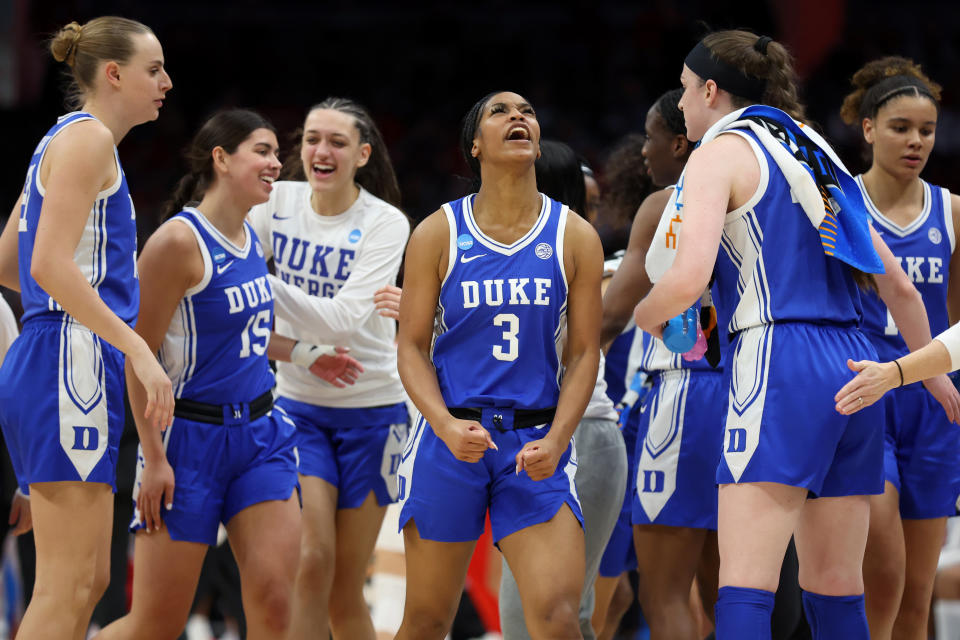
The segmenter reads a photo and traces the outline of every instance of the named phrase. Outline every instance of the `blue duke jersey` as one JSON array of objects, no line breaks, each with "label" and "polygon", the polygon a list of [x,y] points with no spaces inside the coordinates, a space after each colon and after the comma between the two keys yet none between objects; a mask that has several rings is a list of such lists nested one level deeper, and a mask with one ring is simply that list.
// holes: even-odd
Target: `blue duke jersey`
[{"label": "blue duke jersey", "polygon": [[566,320],[567,286],[563,261],[564,230],[568,212],[567,207],[542,195],[542,207],[537,221],[528,233],[509,246],[486,237],[474,220],[472,206],[475,195],[443,205],[450,232],[448,269],[440,290],[433,358],[441,391],[448,407],[491,407],[525,409],[538,409],[557,406],[560,382],[560,338]]},{"label": "blue duke jersey", "polygon": [[[136,281],[136,254],[137,246],[135,212],[126,179],[115,150],[117,179],[109,188],[98,193],[75,252],[74,260],[87,280],[111,310],[131,326],[135,323],[139,307],[139,288]],[[46,190],[40,180],[40,166],[49,144],[61,132],[73,123],[96,119],[85,112],[72,112],[60,117],[36,147],[28,169],[19,215],[18,258],[21,298],[24,309],[23,322],[39,316],[47,316],[58,319],[65,315],[59,304],[40,287],[30,274],[30,268],[38,222]]]},{"label": "blue duke jersey", "polygon": [[186,292],[174,315],[160,351],[160,360],[174,384],[174,397],[212,404],[249,402],[274,387],[274,378],[266,355],[273,322],[273,295],[268,281],[262,246],[251,226],[245,222],[246,240],[243,247],[236,246],[225,237],[196,209],[187,208],[172,218],[167,224],[185,223],[195,234],[204,264],[203,280]]},{"label": "blue duke jersey", "polygon": [[[860,186],[874,229],[879,233],[922,296],[929,320],[932,335],[937,335],[950,326],[947,308],[947,292],[950,261],[956,243],[949,190],[923,182],[923,207],[919,216],[906,227],[901,227],[887,217],[875,206],[862,182],[862,175],[855,178]],[[873,291],[864,296],[864,328],[882,361],[890,361],[907,353],[908,349],[886,306]]]},{"label": "blue duke jersey", "polygon": [[761,174],[757,190],[744,206],[726,214],[717,262],[715,266],[718,321],[731,334],[749,328],[780,322],[799,322],[852,326],[860,324],[862,313],[859,292],[846,264],[825,254],[818,233],[799,204],[793,201],[788,183],[772,158],[750,131],[734,130],[726,133],[741,136],[749,142],[758,160]]}]

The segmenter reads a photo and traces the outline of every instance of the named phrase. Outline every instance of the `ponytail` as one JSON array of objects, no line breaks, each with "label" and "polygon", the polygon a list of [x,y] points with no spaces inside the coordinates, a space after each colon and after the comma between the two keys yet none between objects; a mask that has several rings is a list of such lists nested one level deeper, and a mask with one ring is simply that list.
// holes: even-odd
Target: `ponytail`
[{"label": "ponytail", "polygon": [[258,113],[244,109],[230,109],[217,112],[206,121],[191,141],[184,153],[189,171],[178,183],[170,200],[165,204],[162,219],[166,219],[178,213],[186,206],[194,205],[200,201],[215,179],[212,154],[214,149],[219,147],[229,154],[234,153],[239,145],[258,129],[264,128],[275,132],[273,125]]}]

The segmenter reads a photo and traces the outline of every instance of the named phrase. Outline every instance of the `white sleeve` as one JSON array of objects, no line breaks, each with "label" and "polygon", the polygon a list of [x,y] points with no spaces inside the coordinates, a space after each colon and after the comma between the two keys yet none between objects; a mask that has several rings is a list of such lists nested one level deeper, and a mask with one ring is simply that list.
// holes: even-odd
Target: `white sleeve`
[{"label": "white sleeve", "polygon": [[270,222],[271,212],[277,212],[277,195],[279,188],[275,188],[267,202],[253,206],[248,214],[247,218],[254,230],[262,246],[264,253],[264,259],[269,260],[272,256],[272,251],[271,226]]},{"label": "white sleeve", "polygon": [[960,369],[960,322],[952,326],[934,338],[945,346],[950,356],[951,362],[951,372]]},{"label": "white sleeve", "polygon": [[374,312],[373,298],[376,291],[395,280],[410,231],[406,218],[400,215],[394,215],[372,227],[364,246],[346,282],[333,298],[313,296],[273,276],[269,278],[274,294],[275,314],[290,324],[296,333],[315,342],[340,344],[360,328]]},{"label": "white sleeve", "polygon": [[13,341],[16,339],[19,334],[16,319],[10,307],[4,298],[0,295],[0,362],[1,364]]}]

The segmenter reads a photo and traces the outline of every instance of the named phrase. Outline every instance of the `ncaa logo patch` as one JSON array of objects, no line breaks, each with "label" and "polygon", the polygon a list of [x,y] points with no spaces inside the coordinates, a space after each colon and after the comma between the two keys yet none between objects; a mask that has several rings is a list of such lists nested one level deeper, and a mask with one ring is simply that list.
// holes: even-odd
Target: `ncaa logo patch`
[{"label": "ncaa logo patch", "polygon": [[550,258],[553,254],[553,250],[550,244],[546,243],[539,243],[535,248],[535,253],[538,258],[545,260]]},{"label": "ncaa logo patch", "polygon": [[468,234],[461,234],[457,239],[457,245],[460,250],[464,251],[468,250],[473,247],[474,243],[474,239]]},{"label": "ncaa logo patch", "polygon": [[263,250],[261,244],[257,241],[255,245],[256,247],[256,251],[259,257],[263,258],[264,256]]},{"label": "ncaa logo patch", "polygon": [[931,227],[928,232],[928,237],[931,242],[936,245],[940,244],[942,240],[942,235],[939,229]]},{"label": "ncaa logo patch", "polygon": [[356,243],[361,239],[362,233],[359,228],[355,228],[348,234],[348,239],[350,243]]},{"label": "ncaa logo patch", "polygon": [[220,264],[225,260],[226,256],[225,251],[219,247],[215,247],[212,252],[212,257],[215,263]]}]

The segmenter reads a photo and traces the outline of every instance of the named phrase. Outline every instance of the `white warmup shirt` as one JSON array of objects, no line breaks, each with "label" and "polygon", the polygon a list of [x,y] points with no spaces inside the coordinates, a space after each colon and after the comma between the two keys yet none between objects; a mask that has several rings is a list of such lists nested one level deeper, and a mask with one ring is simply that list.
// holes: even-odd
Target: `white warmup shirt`
[{"label": "white warmup shirt", "polygon": [[311,189],[307,182],[275,182],[269,201],[250,210],[249,219],[264,248],[266,259],[274,258],[276,277],[270,277],[275,298],[276,330],[278,334],[304,341],[350,347],[350,356],[359,360],[365,369],[354,386],[338,389],[314,376],[307,369],[285,362],[278,362],[278,393],[295,401],[330,407],[357,408],[395,404],[406,400],[397,370],[394,320],[382,317],[374,311],[373,295],[379,288],[395,282],[410,230],[408,220],[399,210],[361,188],[358,199],[343,213],[332,216],[322,216],[313,211],[310,203]]}]

